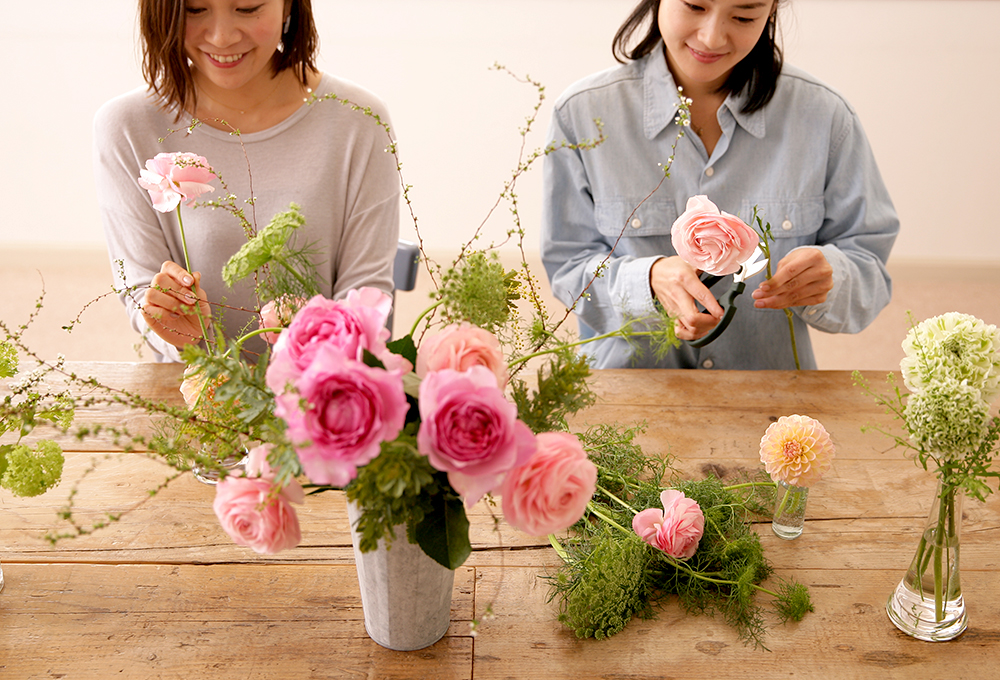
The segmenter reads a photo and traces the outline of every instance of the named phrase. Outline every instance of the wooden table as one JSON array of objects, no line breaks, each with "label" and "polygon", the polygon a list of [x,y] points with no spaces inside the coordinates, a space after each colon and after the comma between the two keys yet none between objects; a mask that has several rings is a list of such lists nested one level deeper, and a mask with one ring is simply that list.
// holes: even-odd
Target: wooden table
[{"label": "wooden table", "polygon": [[[575,424],[647,421],[642,443],[650,456],[670,452],[685,475],[698,477],[710,472],[726,477],[757,466],[758,441],[769,423],[783,414],[802,413],[821,419],[839,448],[833,469],[810,494],[805,533],[796,541],[777,540],[766,523],[757,526],[777,577],[790,576],[809,586],[816,611],[797,624],[769,623],[768,652],[745,647],[720,619],[683,615],[672,602],[652,621],[636,620],[610,641],[580,640],[558,622],[543,577],[559,563],[553,549],[502,524],[497,531],[483,507],[475,508],[472,531],[474,553],[456,575],[451,626],[444,640],[425,650],[403,654],[378,647],[365,634],[343,496],[332,493],[310,499],[301,511],[302,546],[268,558],[234,545],[220,528],[210,508],[214,490],[186,476],[97,534],[51,546],[39,538],[57,523],[54,512],[89,466],[98,465],[80,484],[76,503],[79,516],[132,507],[168,474],[169,468],[140,454],[112,454],[108,441],[66,442],[67,464],[62,486],[32,500],[0,492],[0,547],[7,588],[0,594],[0,678],[374,678],[824,678],[1000,678],[1000,520],[997,500],[966,503],[961,569],[971,626],[958,641],[934,644],[916,641],[895,630],[884,613],[885,600],[908,567],[934,491],[934,480],[876,433],[862,434],[864,423],[893,423],[843,372],[599,371],[593,379],[600,403],[578,417]],[[77,364],[72,369],[158,398],[177,399],[178,367],[143,364]],[[141,427],[144,418],[106,409],[82,419],[120,419]],[[492,605],[493,613],[472,637],[469,625]]]}]

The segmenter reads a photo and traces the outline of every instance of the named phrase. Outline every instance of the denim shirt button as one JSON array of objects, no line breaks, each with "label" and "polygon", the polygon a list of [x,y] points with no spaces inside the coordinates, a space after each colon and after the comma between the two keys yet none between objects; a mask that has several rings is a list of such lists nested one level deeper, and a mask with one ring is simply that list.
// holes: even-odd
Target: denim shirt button
[{"label": "denim shirt button", "polygon": [[714,365],[714,361],[711,359],[705,359],[701,364],[703,368],[707,369],[711,369]]},{"label": "denim shirt button", "polygon": [[781,226],[783,230],[788,231],[792,229],[793,225],[791,221],[787,219],[782,222]]},{"label": "denim shirt button", "polygon": [[642,221],[638,218],[634,218],[631,223],[631,226],[636,229],[640,228],[642,225]]},{"label": "denim shirt button", "polygon": [[712,177],[714,174],[714,167],[710,166],[705,171],[705,175],[708,177]]}]

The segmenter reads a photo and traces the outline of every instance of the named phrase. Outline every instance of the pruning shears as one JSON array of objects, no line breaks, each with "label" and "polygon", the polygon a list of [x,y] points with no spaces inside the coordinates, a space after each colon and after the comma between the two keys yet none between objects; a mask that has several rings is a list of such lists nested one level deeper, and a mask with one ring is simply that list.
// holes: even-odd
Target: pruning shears
[{"label": "pruning shears", "polygon": [[[738,272],[733,275],[733,282],[725,296],[718,299],[719,304],[724,308],[724,315],[717,325],[706,335],[696,340],[687,342],[691,347],[700,348],[711,343],[721,335],[730,323],[736,312],[736,299],[745,289],[745,280],[761,272],[767,266],[767,259],[763,257],[763,253],[759,245],[741,266]],[[723,278],[722,276],[710,275],[701,281],[705,286],[710,288]]]}]

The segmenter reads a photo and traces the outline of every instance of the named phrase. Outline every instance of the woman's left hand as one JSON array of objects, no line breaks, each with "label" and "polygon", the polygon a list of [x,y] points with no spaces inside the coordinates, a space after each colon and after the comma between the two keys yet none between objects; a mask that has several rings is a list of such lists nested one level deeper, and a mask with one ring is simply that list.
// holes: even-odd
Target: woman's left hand
[{"label": "woman's left hand", "polygon": [[816,305],[824,302],[833,287],[833,270],[820,248],[807,247],[794,250],[782,258],[772,278],[764,281],[751,295],[755,301],[754,306],[758,308],[783,309],[796,306]]}]

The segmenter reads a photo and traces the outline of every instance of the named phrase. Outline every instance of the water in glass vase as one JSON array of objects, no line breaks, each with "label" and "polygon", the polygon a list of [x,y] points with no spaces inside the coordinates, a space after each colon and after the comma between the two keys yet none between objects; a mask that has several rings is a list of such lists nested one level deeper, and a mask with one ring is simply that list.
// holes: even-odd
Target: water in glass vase
[{"label": "water in glass vase", "polygon": [[774,515],[773,514],[772,529],[779,538],[789,540],[795,539],[802,534],[804,527],[805,511],[809,488],[790,485],[780,480],[777,484]]}]

